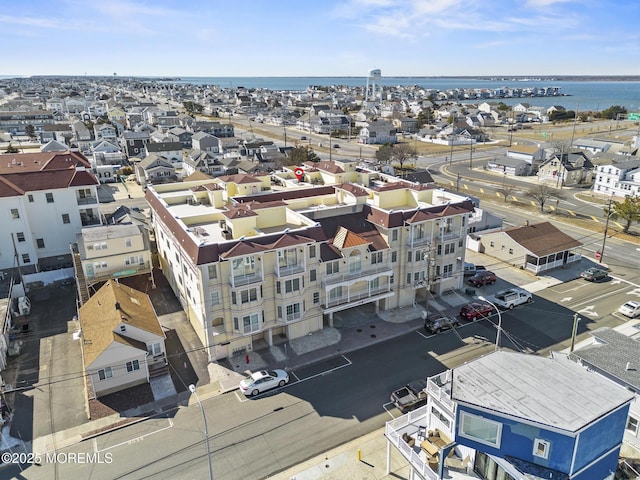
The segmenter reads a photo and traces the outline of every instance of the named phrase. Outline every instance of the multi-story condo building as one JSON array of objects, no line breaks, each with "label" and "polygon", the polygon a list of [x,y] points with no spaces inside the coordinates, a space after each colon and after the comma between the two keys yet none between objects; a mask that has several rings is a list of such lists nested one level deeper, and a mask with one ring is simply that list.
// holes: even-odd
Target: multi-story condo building
[{"label": "multi-story condo building", "polygon": [[150,249],[146,232],[141,226],[134,224],[118,224],[84,228],[77,236],[77,243],[72,244],[72,251],[76,276],[81,303],[86,302],[90,296],[89,289],[96,284],[114,278],[120,278],[152,272]]},{"label": "multi-story condo building", "polygon": [[0,155],[0,223],[3,227],[0,233],[0,269],[31,265],[37,268],[40,260],[69,254],[69,244],[75,242],[76,235],[83,226],[97,225],[101,224],[97,192],[98,180],[89,172],[90,166],[88,160],[78,152],[49,152]]},{"label": "multi-story condo building", "polygon": [[[318,167],[354,179],[350,182],[315,187],[307,183],[297,187],[292,173],[277,180],[292,188],[272,190],[270,176],[233,175],[149,187],[146,198],[150,204],[161,266],[200,338],[207,347],[210,359],[219,359],[253,348],[255,342],[263,341],[270,345],[277,334],[293,339],[332,325],[335,312],[371,303],[379,310],[410,305],[424,295],[433,295],[462,285],[465,240],[469,215],[473,212],[472,202],[464,197],[431,186],[381,177],[380,173],[369,171],[358,172],[352,162],[322,162]],[[310,176],[316,176],[315,167],[305,166]]]},{"label": "multi-story condo building", "polygon": [[27,132],[27,127],[30,125],[34,127],[34,133],[42,133],[45,125],[54,123],[54,118],[51,112],[44,110],[34,110],[32,111],[6,111],[0,112],[0,129],[8,133],[15,135],[25,135]]}]

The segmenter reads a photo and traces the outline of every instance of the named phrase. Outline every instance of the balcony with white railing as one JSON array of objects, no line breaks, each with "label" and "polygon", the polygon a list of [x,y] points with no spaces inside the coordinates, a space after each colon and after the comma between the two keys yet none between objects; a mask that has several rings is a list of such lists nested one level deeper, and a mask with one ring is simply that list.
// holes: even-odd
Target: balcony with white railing
[{"label": "balcony with white railing", "polygon": [[123,265],[113,268],[98,269],[94,267],[89,271],[85,272],[85,278],[88,284],[94,284],[99,282],[106,281],[112,278],[123,278],[151,272],[151,263],[147,260],[146,262],[133,264]]},{"label": "balcony with white railing", "polygon": [[263,281],[262,269],[254,271],[256,272],[240,275],[230,275],[230,286],[235,287],[243,286]]},{"label": "balcony with white railing", "polygon": [[299,274],[305,271],[306,267],[305,263],[303,262],[294,265],[278,266],[275,267],[275,273],[278,278]]},{"label": "balcony with white railing", "polygon": [[338,306],[344,306],[348,308],[360,305],[388,297],[394,294],[390,284],[376,288],[371,288],[367,290],[363,290],[359,289],[355,291],[351,291],[347,290],[347,293],[336,297],[327,297],[324,302],[323,308],[327,309],[331,309]]},{"label": "balcony with white railing", "polygon": [[371,280],[378,276],[381,276],[387,274],[389,276],[393,275],[393,269],[391,261],[369,265],[363,268],[345,273],[338,273],[326,275],[322,281],[322,285],[333,285],[341,283],[353,283],[357,281],[367,280]]}]

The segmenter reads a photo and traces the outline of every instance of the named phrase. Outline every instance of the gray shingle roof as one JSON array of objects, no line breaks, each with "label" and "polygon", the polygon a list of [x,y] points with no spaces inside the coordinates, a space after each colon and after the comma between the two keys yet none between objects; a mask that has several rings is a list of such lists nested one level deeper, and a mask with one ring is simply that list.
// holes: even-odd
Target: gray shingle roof
[{"label": "gray shingle roof", "polygon": [[[627,384],[640,391],[640,341],[636,340],[608,327],[602,327],[592,332],[595,342],[591,345],[575,350],[572,355],[589,365],[615,379],[617,382]],[[626,368],[628,363],[630,368]]]}]

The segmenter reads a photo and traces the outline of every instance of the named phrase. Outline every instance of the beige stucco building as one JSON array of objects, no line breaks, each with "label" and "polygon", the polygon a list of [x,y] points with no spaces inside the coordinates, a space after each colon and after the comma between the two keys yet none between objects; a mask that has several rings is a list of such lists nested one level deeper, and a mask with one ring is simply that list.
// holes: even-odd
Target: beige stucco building
[{"label": "beige stucco building", "polygon": [[[311,180],[318,170],[348,173],[349,183],[319,186],[286,180],[287,188],[275,190],[261,178],[259,183],[246,174],[150,187],[147,193],[161,266],[201,340],[207,346],[210,359],[219,359],[252,349],[261,342],[272,345],[276,336],[293,339],[332,325],[335,312],[370,303],[383,310],[409,305],[425,296],[428,287],[432,295],[461,287],[468,219],[474,208],[470,199],[428,185],[412,183],[370,171],[359,173],[353,168],[322,162],[320,166],[303,166]],[[256,185],[233,197],[238,185]]]}]

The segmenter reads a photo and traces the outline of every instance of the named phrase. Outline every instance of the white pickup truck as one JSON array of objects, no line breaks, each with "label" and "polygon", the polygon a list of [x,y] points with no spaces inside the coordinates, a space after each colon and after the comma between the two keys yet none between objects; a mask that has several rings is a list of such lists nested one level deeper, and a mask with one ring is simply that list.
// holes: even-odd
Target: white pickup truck
[{"label": "white pickup truck", "polygon": [[526,303],[532,302],[532,294],[525,290],[518,288],[511,288],[509,289],[497,292],[494,297],[494,303],[499,307],[505,309],[512,309],[516,306]]}]

